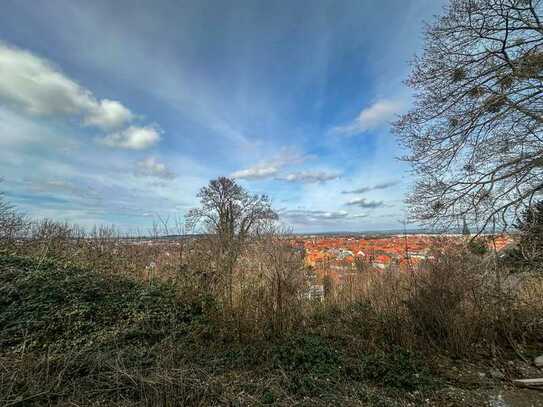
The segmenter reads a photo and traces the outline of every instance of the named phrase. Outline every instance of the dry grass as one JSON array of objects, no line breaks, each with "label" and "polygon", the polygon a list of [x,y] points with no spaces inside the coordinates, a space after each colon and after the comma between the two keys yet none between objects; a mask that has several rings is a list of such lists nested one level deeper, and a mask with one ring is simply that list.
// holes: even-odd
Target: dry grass
[{"label": "dry grass", "polygon": [[[108,301],[117,297],[126,283],[141,287],[145,301],[120,299],[112,309],[132,310],[115,327],[97,327],[100,339],[105,331],[109,346],[88,343],[90,336],[83,331],[62,343],[86,343],[85,351],[78,345],[59,352],[57,338],[42,349],[2,345],[0,356],[0,401],[6,405],[219,405],[223,404],[256,405],[269,402],[279,405],[308,404],[341,404],[394,405],[388,388],[424,389],[421,373],[437,354],[476,359],[483,356],[506,360],[513,356],[527,359],[543,338],[543,280],[539,275],[511,274],[495,255],[476,256],[465,246],[436,247],[434,258],[411,272],[365,270],[351,275],[342,286],[331,287],[323,301],[308,296],[311,271],[303,266],[303,258],[275,233],[257,236],[244,250],[233,272],[232,303],[225,296],[219,261],[214,261],[211,238],[176,240],[156,239],[146,243],[127,239],[108,227],[88,233],[69,225],[42,220],[2,245],[1,252],[26,257],[32,268],[44,270],[40,278],[47,278],[48,270],[88,270],[98,276],[77,281],[74,292],[110,292]],[[43,301],[44,285],[18,285],[3,268],[5,280],[0,296],[21,295],[28,301]],[[89,318],[94,323],[93,312],[81,311],[74,302],[74,319],[52,331],[61,337]],[[171,303],[156,299],[167,298],[166,292],[174,292],[176,309],[185,310],[180,322],[170,322]],[[52,311],[67,306],[62,298],[46,306]],[[11,340],[0,329],[0,345]],[[99,290],[91,284],[94,280],[102,282]],[[165,323],[156,328],[156,315]],[[61,285],[69,297],[70,284]],[[397,399],[399,406],[404,402],[403,395]],[[412,357],[420,354],[422,364]],[[0,301],[0,315],[6,305]],[[370,386],[386,389],[375,392]],[[92,300],[84,307],[94,307]]]},{"label": "dry grass", "polygon": [[381,322],[383,340],[410,347],[420,344],[460,355],[472,352],[475,346],[485,346],[493,351],[502,346],[522,346],[541,334],[541,320],[536,317],[543,309],[542,291],[543,283],[538,274],[515,274],[492,253],[485,256],[474,255],[465,244],[452,245],[450,240],[436,245],[430,260],[410,272],[401,272],[392,268],[383,272],[367,270],[352,273],[341,286],[328,286],[324,302],[309,297],[310,283],[316,276],[304,266],[302,255],[290,249],[286,241],[273,231],[257,237],[245,248],[234,270],[231,301],[223,296],[225,282],[222,278],[219,261],[213,261],[213,237],[172,240],[157,238],[145,241],[125,238],[112,228],[96,228],[88,233],[75,226],[44,220],[27,227],[24,238],[9,242],[10,253],[32,257],[40,261],[52,259],[66,266],[75,266],[106,274],[125,275],[151,285],[153,281],[168,282],[174,286],[180,297],[189,302],[202,301],[210,318],[223,325],[225,332],[239,340],[282,336],[307,326],[315,313],[339,310],[346,314],[362,305],[371,309],[371,315]]}]

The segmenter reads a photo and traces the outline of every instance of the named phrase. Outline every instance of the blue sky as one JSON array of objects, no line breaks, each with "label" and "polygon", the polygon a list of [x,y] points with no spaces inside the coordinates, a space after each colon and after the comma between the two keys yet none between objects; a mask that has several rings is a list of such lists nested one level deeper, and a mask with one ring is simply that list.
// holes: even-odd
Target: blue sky
[{"label": "blue sky", "polygon": [[408,61],[422,48],[422,23],[441,11],[442,2],[434,0],[280,1],[139,1],[3,0],[0,18],[0,175],[4,180],[0,186],[11,202],[32,217],[50,217],[89,226],[96,224],[114,224],[127,231],[148,229],[156,216],[181,216],[197,203],[195,196],[200,187],[220,175],[234,176],[250,191],[269,194],[284,223],[297,232],[385,230],[399,228],[404,217],[403,200],[411,181],[407,166],[395,159],[402,154],[390,130],[389,122],[410,107],[410,92],[402,83],[409,71]]}]

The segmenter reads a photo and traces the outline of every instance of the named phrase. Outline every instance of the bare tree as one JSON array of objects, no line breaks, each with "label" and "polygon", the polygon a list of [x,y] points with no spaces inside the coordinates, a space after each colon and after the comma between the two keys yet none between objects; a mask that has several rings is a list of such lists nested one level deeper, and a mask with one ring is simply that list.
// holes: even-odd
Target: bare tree
[{"label": "bare tree", "polygon": [[269,198],[264,195],[251,195],[234,180],[224,177],[218,177],[200,190],[197,196],[200,200],[200,207],[189,210],[186,219],[188,228],[194,230],[197,225],[202,224],[204,229],[215,241],[214,248],[217,253],[215,257],[219,271],[223,276],[228,303],[232,306],[232,299],[233,269],[245,243],[249,236],[267,221],[277,219],[277,215],[271,207]]},{"label": "bare tree", "polygon": [[14,239],[24,232],[28,224],[24,216],[17,212],[13,206],[5,200],[2,192],[0,192],[0,246],[7,246],[13,243]]},{"label": "bare tree", "polygon": [[425,49],[422,57],[414,59],[412,72],[407,84],[415,90],[415,106],[394,124],[401,143],[410,151],[404,159],[411,163],[418,180],[408,200],[412,217],[422,223],[436,226],[453,225],[457,227],[464,218],[477,227],[479,232],[493,227],[506,228],[543,190],[543,47],[542,0],[452,0],[443,15],[425,28]]}]

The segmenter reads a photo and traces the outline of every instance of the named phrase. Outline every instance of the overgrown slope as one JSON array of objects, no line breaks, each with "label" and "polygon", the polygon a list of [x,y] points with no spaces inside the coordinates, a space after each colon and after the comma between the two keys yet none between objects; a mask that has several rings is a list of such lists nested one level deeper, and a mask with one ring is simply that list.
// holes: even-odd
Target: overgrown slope
[{"label": "overgrown slope", "polygon": [[489,397],[470,382],[468,391],[456,389],[441,375],[428,357],[399,347],[382,344],[382,351],[365,349],[356,338],[364,331],[364,317],[343,323],[345,333],[335,332],[338,315],[321,315],[314,320],[319,324],[295,333],[291,332],[280,338],[248,339],[241,344],[223,333],[224,329],[205,317],[199,304],[188,304],[176,294],[175,284],[148,284],[124,276],[104,274],[75,267],[65,267],[48,259],[40,261],[21,257],[0,256],[0,404],[9,406],[22,405],[171,405],[361,405],[394,406],[429,404],[438,405],[479,405]]},{"label": "overgrown slope", "polygon": [[174,326],[177,331],[195,316],[195,311],[179,302],[172,287],[163,284],[145,285],[125,277],[105,276],[91,271],[74,268],[61,268],[51,260],[39,263],[28,258],[10,257],[0,257],[0,349],[13,351],[49,349],[53,351],[73,349],[86,350],[110,348],[121,343],[126,344],[136,340],[148,344],[156,343],[171,333]]}]

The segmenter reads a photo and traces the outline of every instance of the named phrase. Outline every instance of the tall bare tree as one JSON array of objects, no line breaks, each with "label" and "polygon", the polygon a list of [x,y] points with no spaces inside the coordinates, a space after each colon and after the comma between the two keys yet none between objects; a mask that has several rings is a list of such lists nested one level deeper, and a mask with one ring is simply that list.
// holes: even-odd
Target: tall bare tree
[{"label": "tall bare tree", "polygon": [[193,230],[199,225],[203,226],[205,231],[210,235],[214,242],[213,249],[217,251],[216,259],[218,272],[223,274],[228,302],[232,307],[232,297],[233,271],[244,244],[251,234],[268,221],[277,219],[277,215],[271,207],[269,198],[264,195],[251,195],[234,180],[224,177],[220,177],[209,182],[207,186],[201,188],[197,196],[200,200],[200,207],[189,210],[186,218],[188,227]]},{"label": "tall bare tree", "polygon": [[543,49],[542,0],[451,0],[443,15],[425,28],[425,49],[422,57],[415,58],[411,75],[406,83],[415,90],[415,106],[395,123],[395,131],[409,152],[404,159],[411,163],[418,180],[408,202],[414,219],[435,226],[454,224],[456,228],[464,218],[478,227],[478,232],[494,227],[506,229],[531,202],[543,192]]}]

